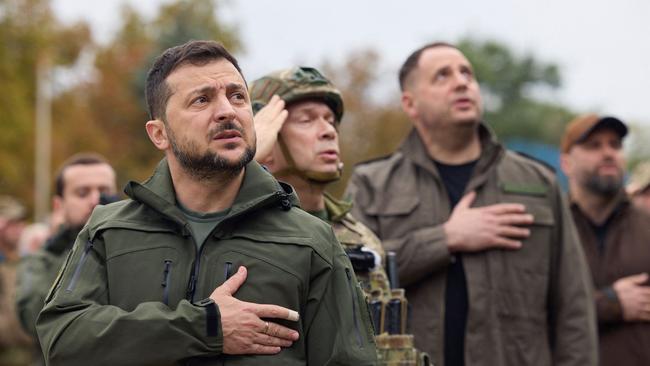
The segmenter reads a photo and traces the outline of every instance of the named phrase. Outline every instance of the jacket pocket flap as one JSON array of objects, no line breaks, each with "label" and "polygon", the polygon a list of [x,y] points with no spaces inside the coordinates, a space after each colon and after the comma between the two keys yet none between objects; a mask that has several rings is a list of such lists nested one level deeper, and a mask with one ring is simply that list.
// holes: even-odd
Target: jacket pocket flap
[{"label": "jacket pocket flap", "polygon": [[418,198],[413,195],[399,194],[394,197],[385,197],[389,199],[381,200],[376,200],[369,205],[366,209],[366,213],[370,215],[377,216],[407,215],[408,214],[415,210],[419,203]]},{"label": "jacket pocket flap", "polygon": [[526,211],[532,215],[533,215],[534,219],[533,225],[549,226],[553,226],[555,224],[555,220],[551,208],[546,206],[536,205],[526,205]]}]

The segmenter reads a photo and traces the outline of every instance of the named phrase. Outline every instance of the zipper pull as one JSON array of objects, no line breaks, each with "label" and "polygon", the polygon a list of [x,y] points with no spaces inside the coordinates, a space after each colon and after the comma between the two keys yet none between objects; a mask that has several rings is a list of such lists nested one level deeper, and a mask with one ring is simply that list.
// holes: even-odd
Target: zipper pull
[{"label": "zipper pull", "polygon": [[227,262],[225,263],[224,276],[225,280],[223,281],[227,281],[232,275],[232,262]]},{"label": "zipper pull", "polygon": [[164,260],[164,263],[163,280],[161,284],[163,288],[167,286],[168,277],[170,270],[170,268],[172,261],[167,259],[168,260]]},{"label": "zipper pull", "polygon": [[188,297],[192,295],[194,293],[196,281],[195,278],[195,274],[192,274],[188,285],[187,293]]}]

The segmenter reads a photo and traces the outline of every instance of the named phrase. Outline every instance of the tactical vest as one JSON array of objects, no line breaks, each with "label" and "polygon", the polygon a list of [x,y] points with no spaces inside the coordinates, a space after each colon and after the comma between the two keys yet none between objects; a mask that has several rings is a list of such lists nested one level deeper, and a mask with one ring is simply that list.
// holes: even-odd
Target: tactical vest
[{"label": "tactical vest", "polygon": [[408,302],[404,294],[404,289],[391,289],[385,268],[386,260],[386,254],[379,240],[371,230],[350,215],[351,203],[337,200],[330,195],[325,193],[325,205],[329,221],[337,238],[350,258],[357,277],[366,296],[373,322],[378,353],[379,364],[383,366],[426,366],[431,365],[429,357],[426,353],[418,351],[414,346],[413,334],[407,334],[408,312]]}]

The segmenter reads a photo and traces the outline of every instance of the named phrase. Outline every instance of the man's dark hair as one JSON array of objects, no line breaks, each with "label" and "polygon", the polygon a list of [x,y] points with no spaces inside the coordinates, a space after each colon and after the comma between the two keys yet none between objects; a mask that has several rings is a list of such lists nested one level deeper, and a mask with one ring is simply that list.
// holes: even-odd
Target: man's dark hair
[{"label": "man's dark hair", "polygon": [[429,49],[433,48],[444,47],[448,47],[458,49],[457,47],[449,43],[443,42],[434,42],[425,45],[416,50],[411,54],[410,54],[401,67],[399,71],[399,80],[400,90],[404,91],[406,82],[408,77],[413,71],[418,66],[419,60],[423,52]]},{"label": "man's dark hair", "polygon": [[226,50],[222,44],[214,41],[189,41],[184,44],[170,48],[164,51],[155,61],[147,76],[145,88],[145,94],[149,115],[151,119],[155,119],[159,118],[165,121],[165,113],[167,102],[171,95],[171,91],[168,86],[165,80],[175,69],[184,64],[188,63],[199,66],[204,65],[212,61],[223,59],[228,60],[244,78],[236,59]]},{"label": "man's dark hair", "polygon": [[55,180],[55,194],[60,197],[63,197],[63,193],[65,188],[65,182],[64,178],[65,170],[71,166],[80,165],[90,165],[105,164],[110,165],[106,159],[102,155],[95,153],[89,152],[84,153],[79,153],[74,155],[70,157],[62,164],[58,170]]}]

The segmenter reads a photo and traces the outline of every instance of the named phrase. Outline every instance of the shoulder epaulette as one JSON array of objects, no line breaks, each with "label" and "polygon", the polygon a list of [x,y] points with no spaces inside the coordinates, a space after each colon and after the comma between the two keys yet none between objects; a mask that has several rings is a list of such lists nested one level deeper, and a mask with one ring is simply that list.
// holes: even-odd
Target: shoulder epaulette
[{"label": "shoulder epaulette", "polygon": [[538,158],[528,154],[520,151],[512,150],[515,153],[527,159],[532,160],[541,165],[547,169],[553,174],[557,174],[556,168],[547,162]]},{"label": "shoulder epaulette", "polygon": [[370,159],[359,162],[356,163],[355,166],[367,165],[368,164],[388,159],[394,155],[394,153],[392,153],[390,154],[372,158]]}]

